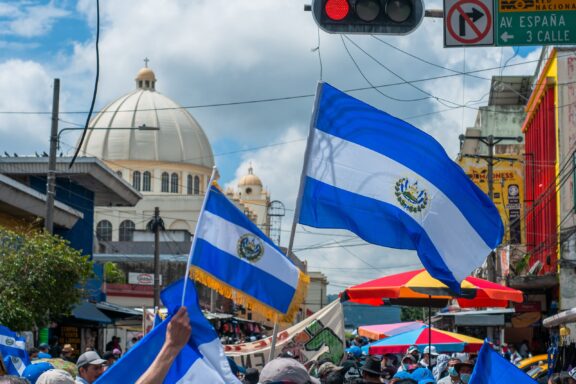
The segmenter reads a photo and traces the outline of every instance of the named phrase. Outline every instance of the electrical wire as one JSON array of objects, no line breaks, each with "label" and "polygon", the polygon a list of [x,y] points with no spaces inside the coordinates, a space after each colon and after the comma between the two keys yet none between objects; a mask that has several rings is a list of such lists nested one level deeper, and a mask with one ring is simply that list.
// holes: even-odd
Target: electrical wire
[{"label": "electrical wire", "polygon": [[69,169],[72,167],[80,151],[86,135],[89,125],[90,120],[93,112],[97,93],[99,78],[100,67],[99,50],[100,19],[100,11],[99,0],[96,0],[96,38],[95,42],[96,56],[96,73],[93,94],[90,109],[86,118],[85,128],[84,129],[77,148],[69,165]]}]

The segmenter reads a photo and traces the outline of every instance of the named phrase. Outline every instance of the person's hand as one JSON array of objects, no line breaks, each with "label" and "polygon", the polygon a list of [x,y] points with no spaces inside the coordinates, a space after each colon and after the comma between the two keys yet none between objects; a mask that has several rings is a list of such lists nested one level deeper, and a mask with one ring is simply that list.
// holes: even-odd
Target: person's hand
[{"label": "person's hand", "polygon": [[175,348],[179,351],[184,347],[190,338],[191,332],[190,320],[185,307],[181,307],[176,314],[170,321],[167,327],[166,345]]}]

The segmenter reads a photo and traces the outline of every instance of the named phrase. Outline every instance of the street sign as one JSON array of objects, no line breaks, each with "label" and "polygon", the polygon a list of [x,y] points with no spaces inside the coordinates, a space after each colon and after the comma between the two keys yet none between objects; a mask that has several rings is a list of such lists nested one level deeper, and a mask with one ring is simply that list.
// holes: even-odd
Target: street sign
[{"label": "street sign", "polygon": [[444,46],[449,47],[472,46],[489,46],[494,44],[493,25],[493,0],[444,0],[444,18],[445,22],[444,35]]},{"label": "street sign", "polygon": [[576,44],[576,0],[495,0],[496,15],[495,22],[496,46],[537,45],[553,45]]}]

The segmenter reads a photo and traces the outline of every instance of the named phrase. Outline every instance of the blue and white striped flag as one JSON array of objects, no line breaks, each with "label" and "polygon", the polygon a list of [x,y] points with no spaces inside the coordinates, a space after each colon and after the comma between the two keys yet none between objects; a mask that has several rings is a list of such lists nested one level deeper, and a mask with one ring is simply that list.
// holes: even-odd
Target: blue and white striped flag
[{"label": "blue and white striped flag", "polygon": [[309,280],[307,275],[301,272],[257,226],[216,188],[212,185],[206,198],[204,209],[199,219],[191,254],[191,269],[194,279],[215,290],[239,304],[243,304],[270,317],[280,314],[290,318],[297,312],[305,294],[306,285]]},{"label": "blue and white striped flag", "polygon": [[30,362],[25,343],[25,338],[19,336],[7,327],[0,325],[0,354],[6,367],[8,374],[20,376],[26,367]]},{"label": "blue and white striped flag", "polygon": [[358,100],[322,82],[319,86],[307,152],[299,223],[318,228],[337,228],[350,230],[369,243],[394,248],[416,250],[422,263],[432,276],[446,284],[456,293],[460,293],[460,282],[476,268],[482,265],[487,256],[501,241],[504,230],[498,211],[487,195],[472,182],[458,165],[449,158],[440,144],[431,136],[407,123]]},{"label": "blue and white striped flag", "polygon": [[[233,375],[217,334],[212,326],[203,315],[199,305],[193,282],[189,281],[186,285],[185,300],[184,302],[189,315],[192,333],[188,343],[176,358],[164,380],[164,383],[201,384],[207,383],[224,384],[240,384],[239,380]],[[136,344],[119,360],[108,369],[95,383],[135,383],[152,363],[160,351],[165,340],[168,323],[178,310],[181,304],[184,285],[184,278],[164,289],[161,294],[162,301],[168,309],[169,316],[157,326],[150,331],[141,341]]]}]

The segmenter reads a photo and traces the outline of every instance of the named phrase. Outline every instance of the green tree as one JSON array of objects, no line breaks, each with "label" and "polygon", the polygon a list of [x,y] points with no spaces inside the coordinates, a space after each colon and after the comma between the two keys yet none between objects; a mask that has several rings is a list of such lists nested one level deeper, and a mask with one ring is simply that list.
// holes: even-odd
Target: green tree
[{"label": "green tree", "polygon": [[401,321],[405,322],[407,321],[411,321],[422,320],[422,311],[420,308],[410,307],[403,307],[405,306],[401,307]]},{"label": "green tree", "polygon": [[105,282],[111,284],[118,283],[120,284],[125,283],[126,279],[125,273],[120,269],[116,263],[112,262],[106,262],[104,265],[104,272]]},{"label": "green tree", "polygon": [[0,307],[0,323],[16,331],[29,330],[35,326],[42,327],[61,316],[70,314],[72,306],[82,299],[84,292],[82,287],[92,272],[92,265],[87,256],[82,256],[81,252],[71,248],[66,240],[43,231],[26,229],[16,232],[0,227]]}]

